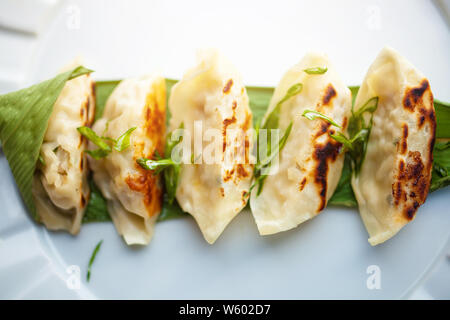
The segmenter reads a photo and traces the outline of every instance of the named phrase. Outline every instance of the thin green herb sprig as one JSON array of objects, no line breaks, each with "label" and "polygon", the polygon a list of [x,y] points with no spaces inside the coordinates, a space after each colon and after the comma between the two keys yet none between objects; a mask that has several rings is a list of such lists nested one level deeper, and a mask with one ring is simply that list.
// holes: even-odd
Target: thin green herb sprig
[{"label": "thin green herb sprig", "polygon": [[[339,142],[344,146],[344,152],[348,152],[351,160],[352,169],[355,174],[358,174],[364,160],[373,120],[373,114],[376,110],[378,105],[378,97],[373,97],[366,102],[363,106],[356,111],[352,110],[352,115],[349,121],[348,131],[349,137],[346,136],[343,132],[339,131],[334,134],[330,134],[330,137]],[[310,120],[313,120],[319,118],[341,129],[343,128],[329,117],[317,111],[307,109],[303,112],[302,116]],[[368,113],[370,116],[369,120],[367,123],[364,115]]]},{"label": "thin green herb sprig", "polygon": [[439,142],[435,144],[433,152],[433,164],[432,179],[430,187],[430,191],[432,192],[444,187],[450,185],[450,142]]}]

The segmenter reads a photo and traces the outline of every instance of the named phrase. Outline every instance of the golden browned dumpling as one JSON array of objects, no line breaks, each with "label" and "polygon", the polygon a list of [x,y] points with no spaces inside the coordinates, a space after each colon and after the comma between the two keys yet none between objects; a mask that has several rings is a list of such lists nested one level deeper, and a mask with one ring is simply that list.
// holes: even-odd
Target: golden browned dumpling
[{"label": "golden browned dumpling", "polygon": [[[171,131],[179,127],[182,122],[186,131],[190,132],[192,141],[194,137],[194,122],[202,126],[205,135],[209,130],[218,132],[220,137],[219,149],[215,155],[219,155],[217,161],[210,162],[206,157],[208,143],[205,142],[203,152],[193,156],[193,160],[200,158],[202,163],[193,164],[189,163],[182,163],[176,198],[182,209],[192,215],[197,222],[207,242],[214,243],[228,224],[246,205],[252,176],[253,167],[250,163],[248,155],[252,145],[252,139],[227,139],[228,133],[233,129],[245,132],[251,128],[252,116],[246,90],[239,73],[225,58],[215,51],[205,51],[199,58],[197,66],[191,69],[184,75],[183,79],[174,86],[170,97],[169,106],[172,117],[170,123]],[[228,151],[235,148],[244,151],[244,157],[231,157],[227,160]]]}]

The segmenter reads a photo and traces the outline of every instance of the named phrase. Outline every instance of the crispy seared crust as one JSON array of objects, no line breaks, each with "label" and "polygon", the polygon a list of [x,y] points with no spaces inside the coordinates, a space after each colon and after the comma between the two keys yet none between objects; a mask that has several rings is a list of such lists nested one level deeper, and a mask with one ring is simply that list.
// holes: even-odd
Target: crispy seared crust
[{"label": "crispy seared crust", "polygon": [[384,48],[370,68],[356,98],[355,109],[361,107],[366,101],[374,96],[378,96],[378,106],[373,116],[373,124],[364,161],[359,174],[352,178],[352,186],[357,199],[361,216],[370,235],[369,242],[374,246],[389,239],[414,218],[419,207],[425,202],[431,182],[432,154],[435,138],[436,123],[432,92],[428,80],[405,59],[392,49]]},{"label": "crispy seared crust", "polygon": [[148,244],[153,234],[153,228],[162,206],[162,186],[161,177],[148,170],[144,169],[135,161],[141,157],[152,159],[157,151],[161,156],[164,152],[165,136],[165,106],[166,96],[165,79],[156,75],[143,76],[145,77],[124,80],[118,85],[108,99],[103,116],[94,124],[93,129],[99,135],[103,135],[114,139],[132,127],[136,127],[130,137],[130,145],[127,149],[120,152],[114,150],[107,157],[97,160],[90,158],[90,162],[94,175],[94,180],[107,200],[108,210],[119,234],[123,236],[126,244]]},{"label": "crispy seared crust", "polygon": [[[323,119],[309,120],[301,116],[306,109],[313,109],[331,118],[342,126],[342,131],[346,133],[351,110],[351,92],[344,84],[326,56],[321,54],[308,54],[295,66],[286,73],[276,89],[267,114],[269,114],[286,93],[289,88],[297,83],[302,83],[303,87],[302,91],[297,95],[284,102],[280,110],[280,118],[279,125],[281,130],[285,130],[292,121],[292,130],[282,151],[279,158],[279,170],[272,175],[267,176],[261,194],[257,195],[254,188],[251,196],[250,205],[261,235],[273,234],[294,228],[301,223],[318,215],[326,206],[337,185],[342,170],[345,154],[341,152],[342,144],[331,138],[330,134],[336,133],[336,128]],[[326,73],[319,75],[307,75],[303,69],[318,65],[325,65],[329,68]]]},{"label": "crispy seared crust", "polygon": [[157,151],[160,155],[164,154],[164,150],[165,140],[164,140],[166,112],[165,111],[165,90],[157,87],[162,85],[159,81],[152,84],[155,88],[148,94],[146,101],[146,105],[143,112],[143,117],[145,121],[143,129],[146,135],[153,143],[150,149],[145,150],[145,141],[137,142],[134,147],[133,161],[137,174],[130,175],[125,178],[126,183],[131,190],[141,193],[143,198],[144,204],[147,210],[148,218],[159,214],[161,210],[163,194],[161,176],[155,174],[151,171],[143,169],[135,160],[144,157],[152,160]]},{"label": "crispy seared crust", "polygon": [[412,151],[408,149],[409,128],[406,122],[402,124],[402,136],[400,141],[397,145],[397,165],[392,186],[392,192],[394,203],[399,213],[401,212],[404,219],[409,220],[413,219],[419,206],[425,202],[429,190],[431,179],[432,163],[433,159],[432,155],[435,139],[436,122],[433,101],[433,96],[427,79],[423,79],[419,86],[405,89],[403,101],[403,106],[407,111],[412,113],[413,117],[416,121],[415,126],[422,132],[428,130],[428,142],[424,151]]}]

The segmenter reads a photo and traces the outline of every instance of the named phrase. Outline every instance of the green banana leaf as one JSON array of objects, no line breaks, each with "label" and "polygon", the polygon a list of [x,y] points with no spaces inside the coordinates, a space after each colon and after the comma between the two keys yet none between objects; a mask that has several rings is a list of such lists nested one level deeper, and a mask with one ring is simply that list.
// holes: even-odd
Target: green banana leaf
[{"label": "green banana leaf", "polygon": [[[91,71],[82,67],[59,75],[52,79],[43,82],[26,89],[0,96],[0,139],[3,144],[3,149],[11,167],[15,179],[26,205],[36,219],[36,213],[31,192],[32,179],[46,127],[55,102],[61,91],[66,81]],[[327,205],[336,206],[356,207],[357,203],[352,190],[350,182],[352,173],[348,157],[346,157],[342,174],[337,188]],[[450,184],[450,177],[446,175],[450,170],[450,162],[449,158],[450,146],[439,144],[439,148],[435,148],[433,152],[436,164],[433,175],[431,192]],[[111,220],[106,207],[106,201],[90,176],[91,196],[82,222],[98,222]],[[247,91],[253,116],[253,123],[255,124],[261,121],[267,109],[275,88],[248,86]],[[435,104],[437,123],[436,138],[450,139],[450,104],[435,99]],[[98,81],[95,86],[96,104],[95,120],[101,117],[108,98],[120,81]],[[158,220],[161,221],[186,216],[177,203],[169,204],[164,196],[162,211]],[[166,79],[167,91],[167,99],[169,99],[171,88],[178,80]],[[353,98],[353,103],[359,88],[358,86],[350,86]],[[170,113],[167,109],[167,122],[170,118]]]},{"label": "green banana leaf", "polygon": [[[341,177],[335,192],[327,204],[331,206],[357,207],[357,203],[351,185],[351,177],[352,173],[349,158],[346,156]],[[275,88],[265,87],[248,86],[246,87],[249,98],[250,107],[253,114],[253,123],[255,124],[261,121],[267,109]],[[450,138],[450,104],[435,100],[435,105],[437,121],[437,138]],[[119,81],[107,81],[103,82],[97,82],[96,86],[97,102],[97,109],[102,111],[107,98]],[[186,216],[186,215],[175,201],[171,206],[164,197],[163,208],[158,221],[166,220]],[[450,179],[439,175],[433,174],[432,191],[439,189],[449,184]],[[440,150],[434,149],[435,158],[441,159],[448,155],[450,150]],[[166,79],[167,91],[167,100],[170,95],[170,91],[172,87],[178,80]],[[353,104],[360,86],[349,86],[352,93],[352,102]],[[91,216],[89,206],[85,216]],[[450,172],[450,163],[444,162],[448,166],[448,172]],[[171,117],[168,110],[167,121]],[[98,197],[91,197],[92,202]]]}]

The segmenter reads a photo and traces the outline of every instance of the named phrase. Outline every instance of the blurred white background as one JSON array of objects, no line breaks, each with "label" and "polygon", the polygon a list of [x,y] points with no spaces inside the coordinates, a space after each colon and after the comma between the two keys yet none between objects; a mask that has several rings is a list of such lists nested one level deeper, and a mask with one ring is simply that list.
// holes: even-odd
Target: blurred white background
[{"label": "blurred white background", "polygon": [[224,2],[207,0],[179,1],[140,1],[94,0],[68,1],[46,0],[1,0],[0,6],[0,44],[0,89],[4,91],[14,83],[49,77],[76,55],[82,55],[89,66],[95,70],[97,78],[117,78],[158,70],[170,77],[177,78],[193,63],[196,49],[203,47],[217,47],[229,57],[243,74],[247,84],[274,86],[284,72],[308,51],[322,51],[328,54],[348,85],[359,84],[370,64],[383,46],[392,46],[408,59],[430,79],[435,97],[450,101],[448,85],[450,78],[450,42],[448,13],[449,1],[409,0],[351,0],[329,1],[262,0],[254,1],[229,0]]}]

